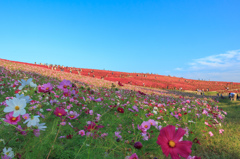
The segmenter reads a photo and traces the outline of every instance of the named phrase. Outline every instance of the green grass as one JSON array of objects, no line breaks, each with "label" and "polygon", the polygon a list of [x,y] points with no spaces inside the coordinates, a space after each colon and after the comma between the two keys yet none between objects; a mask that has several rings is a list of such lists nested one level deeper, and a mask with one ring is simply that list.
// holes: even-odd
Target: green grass
[{"label": "green grass", "polygon": [[216,96],[218,92],[214,91],[210,91],[208,92],[204,92],[205,95],[210,96]]},{"label": "green grass", "polygon": [[239,151],[240,143],[240,101],[231,101],[228,99],[221,99],[218,104],[220,110],[221,109],[222,109],[228,113],[226,116],[224,123],[221,128],[224,129],[223,135],[219,134],[214,134],[213,138],[208,136],[208,139],[201,141],[202,146],[199,147],[196,153],[204,159],[236,159],[240,158],[240,149]]}]

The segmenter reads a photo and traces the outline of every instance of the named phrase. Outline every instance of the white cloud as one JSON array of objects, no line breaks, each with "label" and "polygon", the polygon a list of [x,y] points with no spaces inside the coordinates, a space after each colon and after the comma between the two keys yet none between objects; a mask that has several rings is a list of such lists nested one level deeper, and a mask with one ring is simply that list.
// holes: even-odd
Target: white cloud
[{"label": "white cloud", "polygon": [[175,68],[175,70],[180,71],[184,69],[181,68]]},{"label": "white cloud", "polygon": [[222,54],[215,55],[209,56],[206,57],[193,60],[194,61],[188,64],[191,65],[190,69],[193,70],[202,70],[219,69],[224,70],[233,69],[237,67],[238,68],[240,68],[240,50],[235,50],[231,51],[227,51],[226,53]]},{"label": "white cloud", "polygon": [[[213,55],[197,59],[195,59],[192,61],[188,63],[189,67],[184,69],[180,68],[182,70],[184,70],[181,74],[180,76],[185,78],[196,79],[201,79],[215,81],[223,81],[236,82],[240,82],[240,49],[238,50],[226,51],[228,52],[216,55]],[[174,69],[179,70],[179,68]]]}]

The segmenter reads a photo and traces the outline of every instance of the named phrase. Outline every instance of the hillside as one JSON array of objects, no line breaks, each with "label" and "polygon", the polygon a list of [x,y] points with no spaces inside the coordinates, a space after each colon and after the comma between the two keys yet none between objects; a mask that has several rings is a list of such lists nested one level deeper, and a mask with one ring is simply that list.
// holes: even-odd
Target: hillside
[{"label": "hillside", "polygon": [[32,66],[36,66],[42,68],[53,70],[57,72],[65,72],[73,74],[79,74],[97,79],[101,79],[114,82],[119,81],[123,84],[135,85],[136,86],[156,88],[174,90],[185,90],[196,91],[197,89],[205,91],[216,91],[221,93],[232,92],[240,93],[240,83],[232,82],[224,82],[195,80],[175,77],[163,76],[163,75],[136,73],[129,73],[112,71],[92,69],[78,68],[71,67],[67,67],[52,65],[34,64],[8,60],[2,59],[0,59],[0,60]]}]

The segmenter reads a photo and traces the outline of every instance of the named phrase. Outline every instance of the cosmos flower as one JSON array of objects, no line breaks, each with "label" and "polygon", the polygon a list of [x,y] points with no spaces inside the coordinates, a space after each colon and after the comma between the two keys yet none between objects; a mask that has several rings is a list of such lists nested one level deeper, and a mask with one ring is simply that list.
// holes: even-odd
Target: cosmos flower
[{"label": "cosmos flower", "polygon": [[72,87],[71,81],[67,80],[64,79],[59,85],[58,88],[64,90],[68,88],[68,87]]},{"label": "cosmos flower", "polygon": [[39,121],[40,121],[39,118],[41,116],[38,115],[36,116],[34,116],[30,118],[23,122],[25,123],[23,124],[27,123],[27,127],[36,126]]},{"label": "cosmos flower", "polygon": [[22,90],[25,86],[30,84],[31,81],[32,83],[32,78],[30,78],[26,81],[23,79],[22,78],[20,82],[20,79],[19,81],[21,84],[21,86],[17,89]]},{"label": "cosmos flower", "polygon": [[4,147],[3,151],[4,155],[6,155],[12,158],[14,157],[14,152],[13,152],[11,147],[10,146],[7,150],[6,147]]},{"label": "cosmos flower", "polygon": [[36,125],[37,129],[44,131],[46,131],[44,130],[48,127],[43,125],[47,124],[45,123],[40,123],[42,124],[38,123]]},{"label": "cosmos flower", "polygon": [[30,103],[32,100],[32,98],[31,100],[29,96],[24,96],[22,93],[21,95],[17,94],[16,93],[16,98],[19,99],[25,99],[26,101],[26,103]]},{"label": "cosmos flower", "polygon": [[84,130],[80,130],[78,133],[79,135],[84,136],[85,135],[85,131]]},{"label": "cosmos flower", "polygon": [[68,118],[70,119],[74,119],[78,117],[80,115],[75,111],[70,111],[67,115]]},{"label": "cosmos flower", "polygon": [[41,88],[41,90],[45,92],[45,93],[50,92],[51,92],[53,88],[51,84],[52,83],[46,83],[48,84],[43,84]]},{"label": "cosmos flower", "polygon": [[55,115],[61,117],[66,115],[68,113],[64,110],[66,109],[61,109],[58,107],[57,107],[54,112]]},{"label": "cosmos flower", "polygon": [[168,156],[170,152],[171,157],[175,159],[180,159],[179,155],[185,158],[187,158],[191,153],[192,142],[190,141],[180,141],[180,140],[183,136],[185,133],[185,132],[182,128],[178,128],[177,132],[174,125],[170,125],[161,129],[158,137],[157,144],[160,145],[162,150],[164,154],[168,157]]},{"label": "cosmos flower", "polygon": [[15,98],[6,101],[6,102],[8,106],[4,108],[4,112],[14,112],[13,115],[13,117],[16,117],[20,115],[24,115],[26,112],[26,110],[24,109],[26,106],[26,100],[24,99],[20,99],[13,97]]},{"label": "cosmos flower", "polygon": [[10,113],[6,115],[6,120],[3,120],[6,122],[10,124],[17,125],[17,124],[21,119],[20,120],[20,115],[16,117],[13,117],[13,112],[10,112]]},{"label": "cosmos flower", "polygon": [[124,109],[120,107],[118,107],[117,110],[119,113],[124,113]]}]

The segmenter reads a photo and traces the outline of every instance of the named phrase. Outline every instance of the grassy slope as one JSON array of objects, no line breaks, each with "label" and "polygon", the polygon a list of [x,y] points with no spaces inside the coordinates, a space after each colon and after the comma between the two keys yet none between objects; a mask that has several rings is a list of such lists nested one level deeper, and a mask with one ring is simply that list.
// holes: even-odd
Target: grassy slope
[{"label": "grassy slope", "polygon": [[229,114],[226,117],[225,122],[221,128],[225,130],[222,137],[221,134],[214,134],[214,136],[213,137],[209,137],[205,140],[200,141],[201,145],[197,151],[197,156],[201,156],[202,158],[203,159],[207,158],[209,159],[220,158],[225,159],[230,158],[235,159],[240,158],[240,150],[238,149],[240,145],[240,122],[239,117],[240,119],[240,101],[233,102],[228,99],[223,99],[225,100],[220,100],[219,105],[220,110],[221,108]]},{"label": "grassy slope", "polygon": [[204,141],[201,142],[202,146],[200,146],[197,152],[203,159],[233,159],[239,159],[240,157],[240,149],[239,151],[240,143],[240,101],[233,102],[228,99],[224,99],[219,101],[219,106],[220,110],[221,108],[228,113],[226,116],[224,124],[221,128],[225,130],[224,131],[223,135],[219,134],[214,134],[214,135],[209,141],[209,138]]}]

